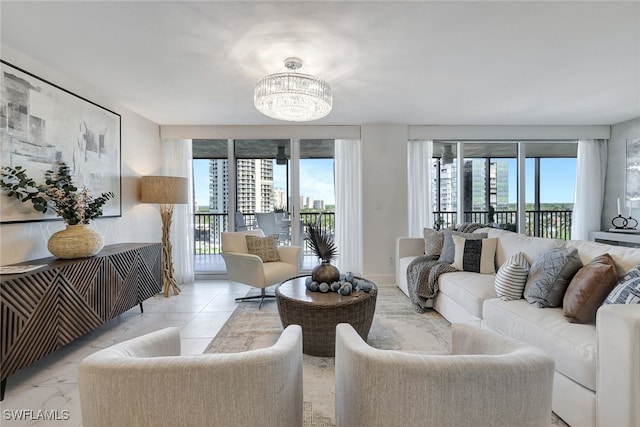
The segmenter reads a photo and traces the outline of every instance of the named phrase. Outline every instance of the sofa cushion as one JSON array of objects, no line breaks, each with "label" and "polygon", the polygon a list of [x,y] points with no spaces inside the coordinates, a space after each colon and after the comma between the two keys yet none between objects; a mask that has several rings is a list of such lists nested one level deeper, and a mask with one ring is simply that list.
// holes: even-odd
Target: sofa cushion
[{"label": "sofa cushion", "polygon": [[530,269],[530,265],[525,256],[521,251],[509,257],[499,269],[496,275],[495,282],[496,294],[504,301],[519,299],[523,299],[523,293]]},{"label": "sofa cushion", "polygon": [[439,261],[451,264],[454,262],[455,248],[452,236],[455,235],[469,239],[480,239],[487,238],[487,233],[466,233],[450,230],[444,230],[444,237],[442,251],[439,258]]},{"label": "sofa cushion", "polygon": [[443,245],[444,237],[444,231],[439,231],[432,229],[428,228],[424,228],[423,231],[425,246],[424,254],[430,256],[438,256],[441,254]]},{"label": "sofa cushion", "polygon": [[583,264],[585,265],[594,258],[607,252],[613,259],[616,265],[617,271],[619,277],[623,276],[629,270],[640,263],[640,250],[636,248],[620,246],[615,246],[589,241],[568,241],[565,247],[575,247],[577,250]]},{"label": "sofa cushion", "polygon": [[615,287],[607,297],[605,301],[606,304],[640,304],[640,265],[637,265],[624,274],[617,283]]},{"label": "sofa cushion", "polygon": [[475,239],[468,239],[453,234],[452,238],[454,243],[454,260],[451,266],[459,270],[473,272],[484,274],[491,274],[495,273],[495,251],[497,242],[497,238]]},{"label": "sofa cushion", "polygon": [[449,273],[441,274],[438,281],[439,287],[439,292],[443,293],[453,300],[470,313],[478,318],[482,318],[482,308],[484,300],[497,297],[495,290],[494,281],[495,275],[482,275],[477,273],[467,272],[451,272]]},{"label": "sofa cushion", "polygon": [[524,292],[524,298],[530,303],[539,308],[552,307],[557,307],[561,305],[566,289],[569,283],[578,270],[583,266],[575,248],[559,248],[539,255],[533,263],[530,270]]},{"label": "sofa cushion", "polygon": [[525,300],[505,301],[496,298],[485,301],[484,305],[482,326],[502,334],[529,343],[542,349],[551,355],[556,363],[556,370],[580,384],[594,391],[596,386],[596,361],[597,347],[595,326],[591,324],[579,324],[571,323],[564,317],[562,308],[550,308],[542,310],[528,304]]},{"label": "sofa cushion", "polygon": [[561,240],[544,238],[532,237],[505,230],[490,228],[484,228],[478,231],[486,231],[489,237],[498,237],[499,240],[496,251],[496,261],[497,267],[501,267],[510,256],[519,252],[523,252],[530,264],[541,254],[556,248],[565,247],[565,242]]},{"label": "sofa cushion", "polygon": [[604,254],[593,259],[586,265],[579,270],[571,281],[565,293],[563,301],[563,308],[564,314],[572,323],[590,323],[595,321],[596,312],[604,300],[616,284],[618,278],[614,262],[610,255]]}]

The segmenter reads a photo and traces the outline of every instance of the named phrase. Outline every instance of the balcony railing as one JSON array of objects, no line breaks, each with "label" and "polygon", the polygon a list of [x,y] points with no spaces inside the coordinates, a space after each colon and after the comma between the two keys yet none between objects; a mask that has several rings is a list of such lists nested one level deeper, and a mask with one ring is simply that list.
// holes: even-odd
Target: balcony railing
[{"label": "balcony railing", "polygon": [[[221,233],[228,230],[228,214],[206,213],[195,213],[194,218],[194,254],[199,255],[216,255],[221,253]],[[525,220],[526,226],[526,235],[533,236],[569,240],[571,236],[572,211],[527,211]],[[320,227],[332,233],[335,229],[335,212],[304,212],[300,214],[303,224],[316,223],[320,215]],[[500,224],[503,228],[515,230],[515,224],[517,224],[517,211],[494,211],[494,222]],[[475,211],[465,213],[465,222],[476,222],[484,224],[489,223],[489,212]],[[456,223],[457,212],[434,212],[434,224],[439,217],[444,221],[441,227],[447,227]],[[256,224],[255,216],[251,214],[244,214],[245,224]],[[306,241],[303,241],[303,255],[310,256],[311,252]]]},{"label": "balcony railing", "polygon": [[[568,210],[538,210],[538,211],[525,211],[525,234],[531,236],[569,240],[571,237],[572,215],[572,211]],[[517,211],[494,211],[494,222],[498,224],[503,228],[515,231],[517,222]],[[485,224],[489,223],[489,211],[473,211],[464,213],[464,221]],[[434,222],[435,224],[440,217],[443,221],[441,227],[444,228],[457,223],[457,212],[433,212]]]},{"label": "balcony railing", "polygon": [[[223,213],[195,213],[194,218],[194,253],[197,255],[215,255],[221,253],[221,233],[229,230],[228,215]],[[319,226],[323,229],[333,232],[335,225],[335,212],[302,212],[300,215],[303,224],[312,223],[317,223],[320,216]],[[257,228],[256,222],[254,214],[244,214],[245,224],[249,224],[249,229]],[[303,256],[312,255],[306,240],[303,245]]]}]

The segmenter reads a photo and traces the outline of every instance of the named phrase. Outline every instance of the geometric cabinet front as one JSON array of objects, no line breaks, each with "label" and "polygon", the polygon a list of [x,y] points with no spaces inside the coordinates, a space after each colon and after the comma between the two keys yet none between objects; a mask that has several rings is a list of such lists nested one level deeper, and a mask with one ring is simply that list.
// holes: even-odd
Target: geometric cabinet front
[{"label": "geometric cabinet front", "polygon": [[62,260],[51,258],[29,261],[28,264],[47,264],[42,268],[31,272],[11,275],[3,275],[0,290],[0,376],[3,388],[9,375],[31,364],[160,292],[162,264],[160,244],[127,243],[107,246],[95,257],[72,260]]}]

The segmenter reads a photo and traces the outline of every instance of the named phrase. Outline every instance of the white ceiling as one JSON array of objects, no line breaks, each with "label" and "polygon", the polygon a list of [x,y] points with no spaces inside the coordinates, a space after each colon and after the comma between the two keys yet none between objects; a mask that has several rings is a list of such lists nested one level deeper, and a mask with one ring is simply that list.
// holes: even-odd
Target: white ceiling
[{"label": "white ceiling", "polygon": [[640,116],[640,2],[589,1],[555,2],[459,2],[265,1],[156,1],[15,2],[1,1],[1,43],[75,79],[101,89],[120,104],[159,124],[284,124],[263,116],[253,106],[253,89],[257,80],[266,74],[282,71],[284,57],[299,56],[305,63],[302,70],[327,80],[334,90],[334,109],[328,116],[312,124],[357,124],[380,123],[426,124],[612,124]]}]

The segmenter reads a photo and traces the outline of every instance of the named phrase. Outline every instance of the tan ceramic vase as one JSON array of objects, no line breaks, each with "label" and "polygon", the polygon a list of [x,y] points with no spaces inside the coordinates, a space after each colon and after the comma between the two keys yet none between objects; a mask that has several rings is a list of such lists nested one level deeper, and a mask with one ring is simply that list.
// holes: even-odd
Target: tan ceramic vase
[{"label": "tan ceramic vase", "polygon": [[48,249],[54,256],[64,259],[70,259],[90,257],[96,255],[103,248],[104,244],[102,236],[97,232],[84,224],[66,225],[66,229],[57,232],[52,235],[48,242]]}]

